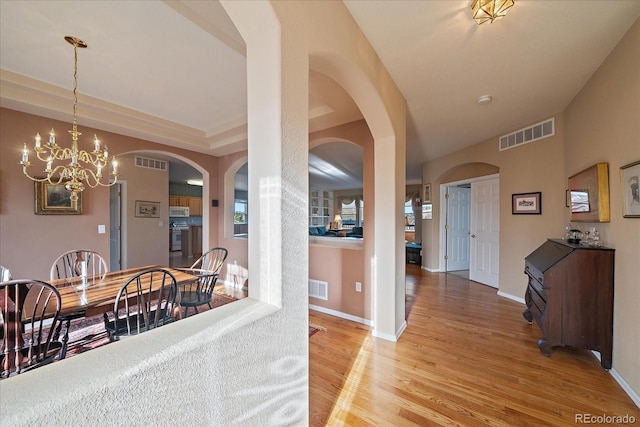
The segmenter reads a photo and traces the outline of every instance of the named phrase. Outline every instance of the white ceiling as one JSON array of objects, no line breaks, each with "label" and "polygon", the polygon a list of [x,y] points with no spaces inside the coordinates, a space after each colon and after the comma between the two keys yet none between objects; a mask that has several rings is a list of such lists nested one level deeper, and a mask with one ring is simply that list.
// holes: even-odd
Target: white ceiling
[{"label": "white ceiling", "polygon": [[[246,148],[246,80],[244,43],[217,1],[0,1],[0,106],[70,122],[73,50],[62,38],[72,34],[86,41],[90,48],[79,51],[79,124],[214,155],[226,155]],[[420,183],[422,163],[493,136],[504,134],[563,110],[581,88],[640,14],[640,1],[518,1],[505,18],[479,27],[470,17],[470,0],[422,1],[346,0],[345,4],[363,30],[407,100],[407,181]],[[310,73],[310,130],[318,130],[360,119],[360,113],[345,92],[324,75]],[[340,150],[324,150],[324,160],[333,163],[340,155]],[[493,103],[482,106],[475,102],[480,95],[492,95]]]}]

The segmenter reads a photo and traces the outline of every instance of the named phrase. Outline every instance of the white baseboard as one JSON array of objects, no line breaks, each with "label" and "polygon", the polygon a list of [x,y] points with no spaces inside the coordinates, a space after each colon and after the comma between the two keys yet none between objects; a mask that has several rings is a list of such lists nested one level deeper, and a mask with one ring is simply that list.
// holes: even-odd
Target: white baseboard
[{"label": "white baseboard", "polygon": [[421,269],[432,273],[435,273],[442,272],[438,269],[433,269],[423,266],[421,266]]},{"label": "white baseboard", "polygon": [[387,340],[388,341],[397,342],[400,336],[405,329],[406,329],[407,325],[406,321],[403,321],[403,323],[398,330],[395,335],[383,333],[378,331],[374,329],[371,334],[375,337]]},{"label": "white baseboard", "polygon": [[[309,304],[309,308],[313,310],[337,317],[356,322],[372,327],[374,323],[370,320],[348,314],[334,310],[319,306]],[[390,334],[382,333],[374,329],[372,332],[373,337],[381,338],[389,341],[396,342],[407,327],[406,319],[402,324],[398,330],[395,335]]]},{"label": "white baseboard", "polygon": [[[624,379],[614,368],[609,370],[610,375],[614,378],[636,405],[636,406],[640,408],[640,396]],[[591,350],[591,352],[600,363],[601,360],[601,356],[599,352]]]},{"label": "white baseboard", "polygon": [[497,295],[517,302],[518,302],[522,304],[526,304],[524,298],[518,297],[498,290]]},{"label": "white baseboard", "polygon": [[373,326],[373,322],[370,320],[355,316],[345,313],[323,307],[309,304],[309,309],[331,315],[337,317],[356,322],[369,326]]}]

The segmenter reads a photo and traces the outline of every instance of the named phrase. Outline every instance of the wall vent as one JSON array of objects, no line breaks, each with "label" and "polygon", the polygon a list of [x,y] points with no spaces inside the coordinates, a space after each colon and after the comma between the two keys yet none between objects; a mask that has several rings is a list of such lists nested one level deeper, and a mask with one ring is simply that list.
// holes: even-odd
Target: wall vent
[{"label": "wall vent", "polygon": [[501,136],[499,139],[499,150],[501,151],[509,149],[520,145],[525,144],[541,139],[555,135],[555,127],[554,118],[549,119],[531,126],[517,131],[507,135]]},{"label": "wall vent", "polygon": [[328,282],[321,281],[317,280],[309,279],[309,296],[312,297],[324,300],[328,300]]},{"label": "wall vent", "polygon": [[163,160],[154,159],[140,156],[135,156],[135,166],[145,168],[159,170],[163,171],[167,171],[167,162]]}]

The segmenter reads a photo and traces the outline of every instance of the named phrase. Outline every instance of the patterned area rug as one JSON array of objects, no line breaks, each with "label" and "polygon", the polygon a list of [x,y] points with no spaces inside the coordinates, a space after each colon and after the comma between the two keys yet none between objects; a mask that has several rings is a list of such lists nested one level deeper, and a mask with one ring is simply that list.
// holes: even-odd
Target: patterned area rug
[{"label": "patterned area rug", "polygon": [[309,324],[309,337],[310,337],[319,331],[326,331],[326,328],[318,325],[313,324]]},{"label": "patterned area rug", "polygon": [[[103,316],[99,315],[72,321],[69,336],[69,343],[66,358],[68,358],[84,352],[110,343],[109,339],[105,330]],[[237,299],[228,295],[214,293],[212,303],[213,309],[227,304],[236,301]],[[199,312],[203,312],[210,309],[205,305],[199,308]],[[194,315],[193,309],[189,310],[189,317]]]}]

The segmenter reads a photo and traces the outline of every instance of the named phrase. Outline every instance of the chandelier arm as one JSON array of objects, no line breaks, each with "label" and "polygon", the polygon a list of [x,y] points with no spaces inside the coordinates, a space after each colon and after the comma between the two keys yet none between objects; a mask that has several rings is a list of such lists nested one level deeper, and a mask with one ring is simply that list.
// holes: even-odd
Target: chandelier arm
[{"label": "chandelier arm", "polygon": [[47,162],[51,160],[65,160],[71,158],[71,149],[67,148],[63,149],[59,147],[55,149],[49,149],[48,153],[46,149],[35,150],[38,159],[44,162]]},{"label": "chandelier arm", "polygon": [[39,177],[35,177],[29,174],[27,170],[28,165],[23,165],[23,172],[26,177],[33,181],[38,182],[49,182],[50,184],[57,185],[62,182],[64,178],[61,172],[57,179],[53,179],[59,169],[64,168],[63,166],[59,166],[52,170],[52,172],[46,176],[41,178]]}]

